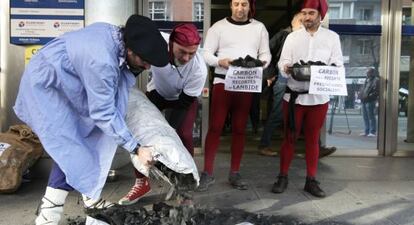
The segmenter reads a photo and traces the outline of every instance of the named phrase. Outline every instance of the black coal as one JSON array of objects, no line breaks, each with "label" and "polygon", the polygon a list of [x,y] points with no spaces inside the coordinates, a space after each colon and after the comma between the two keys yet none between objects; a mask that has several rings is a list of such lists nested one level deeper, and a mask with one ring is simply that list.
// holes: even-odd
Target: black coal
[{"label": "black coal", "polygon": [[262,61],[254,58],[249,55],[248,54],[245,58],[239,57],[238,59],[234,60],[230,63],[232,66],[243,67],[247,68],[260,67],[264,65]]},{"label": "black coal", "polygon": [[[328,65],[321,61],[308,61],[306,62],[302,60],[300,60],[300,61],[292,65],[294,66],[293,67],[311,66],[313,65],[316,66],[323,66]],[[335,64],[331,64],[331,66],[336,66]]]},{"label": "black coal", "polygon": [[[89,216],[100,220],[112,225],[197,225],[235,225],[244,222],[248,222],[257,225],[311,225],[299,221],[291,217],[285,216],[268,216],[260,214],[256,214],[237,209],[216,209],[212,208],[208,209],[202,208],[197,209],[193,206],[171,206],[164,203],[157,203],[159,204],[154,204],[152,210],[148,211],[142,207],[136,206],[121,206],[117,205],[105,210],[98,210],[89,213]],[[86,222],[79,217],[77,218],[68,220],[68,225],[84,225]],[[333,221],[324,221],[312,224],[313,225],[319,224],[322,225],[346,225],[346,224]]]},{"label": "black coal", "polygon": [[154,166],[165,175],[165,176],[174,187],[174,190],[175,198],[183,200],[183,201],[192,199],[192,195],[193,191],[197,188],[197,183],[192,174],[184,174],[178,173],[170,169],[166,166],[163,164],[159,162],[157,162]]},{"label": "black coal", "polygon": [[184,174],[178,173],[170,169],[166,166],[163,164],[159,162],[158,161],[155,165],[169,180],[175,187],[177,190],[182,191],[192,191],[196,189],[197,185],[196,181],[193,176],[192,174]]}]

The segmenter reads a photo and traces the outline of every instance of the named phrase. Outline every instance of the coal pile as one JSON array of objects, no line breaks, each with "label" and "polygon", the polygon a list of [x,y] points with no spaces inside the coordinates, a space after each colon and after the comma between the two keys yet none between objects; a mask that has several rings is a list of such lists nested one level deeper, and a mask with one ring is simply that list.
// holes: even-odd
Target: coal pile
[{"label": "coal pile", "polygon": [[[345,225],[347,224],[331,221],[326,221],[313,224],[309,224],[303,223],[293,218],[286,216],[268,216],[260,214],[249,213],[238,209],[208,209],[200,208],[198,209],[192,206],[171,206],[164,203],[157,203],[159,204],[154,204],[152,210],[148,211],[144,208],[132,205],[133,206],[115,206],[105,210],[97,210],[88,215],[112,225],[235,225],[243,222],[258,225],[314,225],[318,224],[323,225]],[[69,225],[84,225],[86,221],[79,218],[67,220]]]},{"label": "coal pile", "polygon": [[254,58],[249,55],[248,54],[245,58],[239,57],[238,59],[234,60],[230,63],[232,66],[248,68],[258,67],[262,67],[264,65],[262,61]]},{"label": "coal pile", "polygon": [[174,197],[178,200],[184,201],[191,200],[193,196],[192,197],[193,192],[197,187],[197,183],[192,174],[184,174],[178,173],[170,169],[162,163],[158,162],[154,165],[161,174],[153,173],[149,173],[156,179],[163,179],[172,185],[172,193],[167,193],[167,200]]},{"label": "coal pile", "polygon": [[160,170],[168,179],[171,184],[175,186],[175,188],[179,191],[192,191],[196,189],[197,188],[197,184],[192,174],[184,174],[178,173],[170,169],[166,166],[163,164],[159,162],[157,162],[154,166]]}]

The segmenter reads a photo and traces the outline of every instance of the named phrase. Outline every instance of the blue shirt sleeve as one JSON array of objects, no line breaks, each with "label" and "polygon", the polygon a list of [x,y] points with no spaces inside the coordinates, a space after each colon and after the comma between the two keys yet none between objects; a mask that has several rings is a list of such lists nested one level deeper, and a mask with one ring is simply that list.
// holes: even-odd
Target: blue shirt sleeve
[{"label": "blue shirt sleeve", "polygon": [[96,43],[91,46],[86,47],[88,51],[76,49],[72,49],[72,52],[77,50],[81,54],[75,54],[72,62],[75,70],[78,74],[84,86],[86,92],[89,110],[89,117],[94,120],[95,124],[107,135],[113,137],[118,144],[130,152],[134,152],[134,149],[139,146],[138,142],[133,136],[127,126],[123,115],[117,107],[117,103],[118,95],[124,94],[119,92],[128,92],[126,87],[119,88],[119,82],[121,82],[122,76],[119,66],[118,58],[112,43],[107,43],[100,46]]}]

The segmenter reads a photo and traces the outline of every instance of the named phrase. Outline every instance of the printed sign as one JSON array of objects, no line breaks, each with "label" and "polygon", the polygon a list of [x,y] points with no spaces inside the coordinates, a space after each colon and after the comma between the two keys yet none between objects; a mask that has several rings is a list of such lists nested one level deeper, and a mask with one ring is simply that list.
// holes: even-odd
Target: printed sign
[{"label": "printed sign", "polygon": [[27,46],[25,50],[25,65],[27,65],[28,64],[30,60],[42,46],[43,45],[34,45],[32,46]]},{"label": "printed sign", "polygon": [[11,146],[10,144],[2,142],[0,142],[0,157],[2,155],[5,150]]},{"label": "printed sign", "polygon": [[248,68],[236,67],[230,66],[227,72],[225,80],[225,90],[229,91],[242,92],[255,92],[260,93],[262,90],[262,80],[263,68],[261,67]]},{"label": "printed sign", "polygon": [[347,96],[347,88],[345,76],[345,71],[344,67],[324,66],[311,66],[311,76],[309,89],[309,93],[312,94],[332,95],[339,96]]},{"label": "printed sign", "polygon": [[14,0],[10,2],[10,44],[44,44],[56,37],[66,32],[76,30],[84,27],[84,0]]}]

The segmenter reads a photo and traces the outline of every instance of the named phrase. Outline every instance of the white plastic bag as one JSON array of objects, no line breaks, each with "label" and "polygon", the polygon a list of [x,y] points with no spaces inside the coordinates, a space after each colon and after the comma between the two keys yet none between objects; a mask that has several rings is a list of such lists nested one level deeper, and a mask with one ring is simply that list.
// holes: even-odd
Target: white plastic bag
[{"label": "white plastic bag", "polygon": [[159,161],[170,169],[178,173],[187,174],[192,174],[198,186],[199,181],[199,177],[196,165],[192,157],[181,141],[175,130],[167,122],[162,114],[148,99],[141,91],[135,88],[131,88],[129,91],[129,97],[127,115],[126,121],[129,128],[135,137],[142,146],[152,146],[154,149],[154,160]]}]

